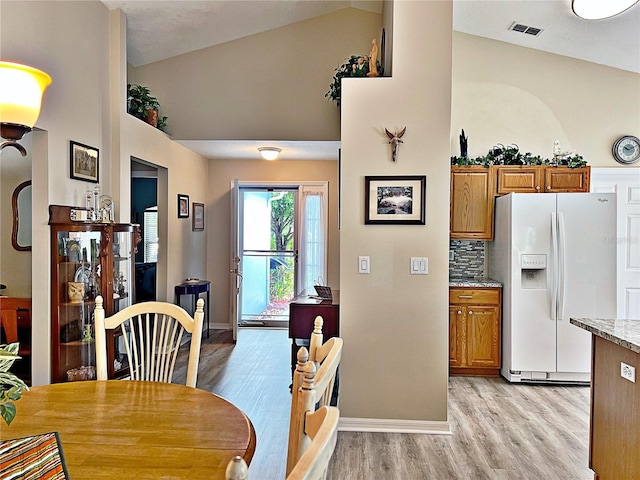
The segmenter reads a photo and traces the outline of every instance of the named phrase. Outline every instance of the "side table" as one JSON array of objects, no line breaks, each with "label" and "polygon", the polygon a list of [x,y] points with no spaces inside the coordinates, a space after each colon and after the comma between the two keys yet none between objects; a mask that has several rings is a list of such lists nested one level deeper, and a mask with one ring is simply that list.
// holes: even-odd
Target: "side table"
[{"label": "side table", "polygon": [[192,314],[195,314],[196,304],[198,298],[201,293],[206,293],[205,317],[207,338],[209,338],[209,322],[210,300],[210,281],[206,280],[199,280],[195,281],[188,281],[175,286],[176,305],[180,305],[180,300],[182,295],[192,295]]}]

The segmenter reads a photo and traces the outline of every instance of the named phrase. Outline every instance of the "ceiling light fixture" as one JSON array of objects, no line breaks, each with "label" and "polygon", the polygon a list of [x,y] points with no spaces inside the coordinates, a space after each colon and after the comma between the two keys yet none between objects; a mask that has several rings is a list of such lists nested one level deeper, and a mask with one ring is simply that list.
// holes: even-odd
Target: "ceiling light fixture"
[{"label": "ceiling light fixture", "polygon": [[282,149],[275,147],[259,147],[258,150],[263,158],[266,160],[275,160],[278,156],[282,150]]},{"label": "ceiling light fixture", "polygon": [[640,0],[608,0],[604,1],[600,0],[572,0],[572,7],[573,11],[578,17],[589,20],[603,19],[611,17],[621,13],[635,5]]},{"label": "ceiling light fixture", "polygon": [[17,143],[35,125],[40,113],[42,97],[44,91],[52,81],[50,76],[44,72],[28,66],[7,62],[0,62],[0,136],[8,140],[0,144],[0,150],[9,146],[16,148],[25,157],[27,153],[23,146]]}]

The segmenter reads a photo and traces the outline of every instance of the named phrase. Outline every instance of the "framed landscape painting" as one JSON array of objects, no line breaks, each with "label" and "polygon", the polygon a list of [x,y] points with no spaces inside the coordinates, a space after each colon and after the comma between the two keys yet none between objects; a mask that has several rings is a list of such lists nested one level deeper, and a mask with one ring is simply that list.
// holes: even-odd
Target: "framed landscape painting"
[{"label": "framed landscape painting", "polygon": [[98,183],[99,179],[99,149],[73,141],[70,141],[70,178],[89,182]]},{"label": "framed landscape painting", "polygon": [[425,225],[426,176],[365,176],[365,224],[396,224]]}]

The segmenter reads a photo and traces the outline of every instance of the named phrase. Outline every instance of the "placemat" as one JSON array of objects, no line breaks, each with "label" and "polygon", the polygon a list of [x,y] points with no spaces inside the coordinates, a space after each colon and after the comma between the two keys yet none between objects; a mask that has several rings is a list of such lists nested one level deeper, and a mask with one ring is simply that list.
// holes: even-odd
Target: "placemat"
[{"label": "placemat", "polygon": [[0,477],[4,480],[67,480],[69,477],[64,460],[61,443],[57,431],[23,438],[0,441]]}]

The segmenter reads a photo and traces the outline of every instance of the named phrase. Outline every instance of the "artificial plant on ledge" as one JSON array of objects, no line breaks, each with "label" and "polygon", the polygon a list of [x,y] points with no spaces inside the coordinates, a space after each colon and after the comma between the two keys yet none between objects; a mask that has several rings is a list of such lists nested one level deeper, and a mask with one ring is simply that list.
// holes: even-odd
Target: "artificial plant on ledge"
[{"label": "artificial plant on ledge", "polygon": [[[324,96],[335,103],[340,107],[341,93],[341,79],[345,77],[369,77],[370,68],[368,55],[351,55],[343,64],[336,68],[329,90]],[[375,76],[383,76],[384,70],[379,61],[376,61],[376,72]]]},{"label": "artificial plant on ledge", "polygon": [[165,131],[167,118],[168,117],[159,115],[160,105],[156,97],[152,96],[149,88],[141,85],[131,84],[127,84],[127,112],[132,115],[148,123],[162,131]]},{"label": "artificial plant on ledge", "polygon": [[538,155],[534,156],[530,152],[520,153],[518,145],[512,144],[506,147],[501,144],[497,144],[484,156],[473,158],[466,155],[462,156],[451,156],[451,165],[456,166],[479,165],[488,168],[492,165],[533,165],[566,166],[570,168],[580,168],[587,165],[582,156],[577,154],[550,159],[543,158]]},{"label": "artificial plant on ledge", "polygon": [[27,385],[19,378],[13,374],[9,373],[9,369],[16,359],[22,358],[17,355],[19,347],[19,343],[13,343],[8,345],[0,345],[0,415],[7,425],[11,423],[15,417],[17,411],[14,402],[20,399],[23,390],[28,390]]}]

